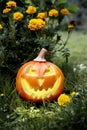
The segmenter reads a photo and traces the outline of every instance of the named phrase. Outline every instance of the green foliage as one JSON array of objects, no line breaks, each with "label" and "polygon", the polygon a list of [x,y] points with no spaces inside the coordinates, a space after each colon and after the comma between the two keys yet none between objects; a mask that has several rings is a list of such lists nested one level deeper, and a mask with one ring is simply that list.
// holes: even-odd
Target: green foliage
[{"label": "green foliage", "polygon": [[72,4],[68,6],[69,11],[73,13],[77,13],[79,9],[76,5]]},{"label": "green foliage", "polygon": [[65,0],[58,0],[59,4],[64,4],[68,1]]},{"label": "green foliage", "polygon": [[[60,10],[64,8],[68,9],[68,5],[67,1],[64,0],[60,1],[53,0],[49,1],[47,0],[43,1],[39,0],[38,2],[35,0],[26,0],[24,1],[20,0],[20,2],[17,1],[17,6],[15,7],[10,7],[7,9],[11,8],[11,11],[4,13],[3,12],[5,8],[6,10],[6,3],[9,1],[6,1],[6,2],[2,0],[1,2],[1,6],[3,3],[3,5],[0,11],[1,13],[0,19],[0,23],[3,27],[3,29],[0,29],[0,66],[5,69],[6,68],[12,72],[16,73],[19,67],[26,62],[31,60],[36,57],[41,48],[45,48],[49,51],[51,52],[50,58],[50,60],[53,55],[55,51],[62,52],[63,54],[65,47],[65,46],[68,40],[69,39],[68,35],[69,35],[70,35],[71,30],[69,31],[68,32],[67,26],[71,23],[67,23],[66,29],[67,29],[68,34],[67,36],[68,38],[67,40],[63,41],[62,37],[59,33],[62,27],[62,22],[65,17],[69,17],[65,15],[67,14],[62,15],[60,12]],[[45,19],[43,20],[46,22],[46,26],[42,29],[33,31],[28,28],[28,24],[30,20],[37,17],[37,14],[40,12],[47,12],[47,15]],[[30,5],[35,6],[35,7],[37,10],[37,12],[31,15],[26,13],[27,7]],[[51,9],[55,9],[59,11],[59,16],[57,17],[50,17],[48,14],[48,13]],[[23,19],[19,20],[15,20],[13,17],[13,16],[15,12],[21,12],[23,15]],[[76,8],[73,8],[73,12],[76,12]],[[55,48],[55,44],[56,46],[58,43],[58,49]],[[70,10],[70,6],[69,4],[69,8]]]},{"label": "green foliage", "polygon": [[[72,67],[70,63],[68,66],[64,65],[63,67],[63,71],[66,78],[65,88],[62,92],[68,94],[71,98],[71,102],[69,105],[65,106],[59,106],[56,100],[52,102],[35,103],[27,101],[24,100],[20,98],[15,89],[15,85],[10,79],[7,75],[7,77],[0,78],[0,79],[1,84],[0,91],[1,93],[5,94],[2,98],[0,95],[0,129],[6,130],[7,129],[12,130],[16,129],[21,130],[28,130],[26,129],[36,130],[40,129],[41,130],[56,130],[58,129],[63,130],[67,129],[68,130],[79,130],[83,128],[86,130],[87,128],[87,86],[86,81],[87,77],[87,67],[81,68],[81,65],[73,66]],[[75,96],[71,97],[70,95],[74,90],[77,94]],[[76,71],[73,71],[73,68],[76,67]],[[73,85],[72,89],[70,89],[70,86]],[[1,82],[1,81],[5,81],[3,82]]]},{"label": "green foliage", "polygon": [[[82,129],[86,130],[87,128],[87,79],[87,66],[86,55],[86,51],[84,51],[86,47],[86,40],[87,38],[85,33],[81,32],[74,32],[72,35],[71,39],[68,41],[73,44],[68,44],[68,47],[71,48],[72,53],[71,58],[68,64],[62,63],[64,64],[60,65],[65,77],[65,83],[63,93],[70,95],[70,93],[74,91],[78,94],[72,98],[72,102],[67,106],[63,107],[58,105],[57,100],[56,100],[52,102],[48,102],[40,103],[40,104],[27,101],[26,101],[19,97],[19,96],[16,91],[15,84],[15,79],[13,82],[13,76],[12,73],[10,78],[9,76],[9,71],[4,70],[3,74],[1,69],[0,72],[0,93],[4,94],[4,96],[0,97],[0,129],[3,130],[28,130],[26,129],[35,130],[39,130],[37,129],[44,130],[58,130],[56,129],[62,130],[66,130],[64,129],[71,130],[78,130]],[[56,58],[52,61],[55,63],[59,65],[59,58],[55,57]],[[63,32],[63,37],[65,40],[66,34],[66,32]],[[76,54],[77,50],[79,50],[78,55]],[[86,66],[81,64],[81,63],[86,64]]]}]

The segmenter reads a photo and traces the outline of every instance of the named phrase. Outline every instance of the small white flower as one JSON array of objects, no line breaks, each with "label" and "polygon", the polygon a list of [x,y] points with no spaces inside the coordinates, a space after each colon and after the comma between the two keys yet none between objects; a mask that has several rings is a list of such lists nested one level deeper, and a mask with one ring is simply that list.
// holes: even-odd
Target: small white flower
[{"label": "small white flower", "polygon": [[6,118],[9,119],[10,117],[10,115],[7,115]]},{"label": "small white flower", "polygon": [[76,92],[76,96],[79,96],[80,95],[79,92]]},{"label": "small white flower", "polygon": [[83,70],[87,68],[86,67],[84,64],[80,64],[79,67],[82,71]]},{"label": "small white flower", "polygon": [[77,68],[76,69],[74,66],[73,71],[76,72]]}]

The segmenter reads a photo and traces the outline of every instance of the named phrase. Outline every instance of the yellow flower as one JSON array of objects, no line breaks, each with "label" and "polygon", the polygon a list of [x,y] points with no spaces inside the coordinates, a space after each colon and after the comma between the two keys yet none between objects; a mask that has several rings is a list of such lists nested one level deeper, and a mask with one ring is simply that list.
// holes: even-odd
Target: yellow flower
[{"label": "yellow flower", "polygon": [[45,21],[44,21],[41,19],[32,19],[29,21],[28,28],[33,31],[41,29],[45,26]]},{"label": "yellow flower", "polygon": [[11,8],[6,8],[3,10],[3,14],[4,12],[5,14],[10,12],[11,10]]},{"label": "yellow flower", "polygon": [[9,1],[6,3],[7,7],[16,7],[16,2],[14,1]]},{"label": "yellow flower", "polygon": [[60,106],[64,106],[69,104],[71,101],[70,97],[69,96],[65,94],[61,94],[58,98],[58,103]]},{"label": "yellow flower", "polygon": [[46,12],[40,12],[42,13],[38,13],[37,18],[44,19],[46,18]]},{"label": "yellow flower", "polygon": [[69,14],[69,10],[65,8],[63,10],[62,8],[60,12],[62,13],[60,14],[67,15]]},{"label": "yellow flower", "polygon": [[0,24],[0,30],[4,29],[3,28],[2,24]]},{"label": "yellow flower", "polygon": [[32,14],[36,13],[37,10],[36,7],[32,6],[28,6],[27,10],[26,11],[27,14]]},{"label": "yellow flower", "polygon": [[69,24],[68,27],[68,29],[69,31],[73,29],[74,27],[74,25],[73,24]]},{"label": "yellow flower", "polygon": [[53,9],[49,11],[49,16],[52,17],[57,17],[59,14],[58,10],[54,9]]},{"label": "yellow flower", "polygon": [[17,21],[21,21],[23,19],[24,15],[20,12],[15,12],[13,15],[13,19]]},{"label": "yellow flower", "polygon": [[1,92],[0,97],[6,96],[2,93]]},{"label": "yellow flower", "polygon": [[76,92],[74,90],[71,94],[71,96],[76,96]]}]

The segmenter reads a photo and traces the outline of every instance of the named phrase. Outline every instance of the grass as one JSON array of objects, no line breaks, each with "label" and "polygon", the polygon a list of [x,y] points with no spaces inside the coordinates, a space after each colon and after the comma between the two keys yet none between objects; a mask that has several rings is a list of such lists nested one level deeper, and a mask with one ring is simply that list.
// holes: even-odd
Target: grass
[{"label": "grass", "polygon": [[[71,102],[69,105],[65,106],[59,106],[57,102],[57,100],[50,102],[37,103],[26,101],[19,97],[19,96],[16,91],[15,86],[15,77],[11,76],[11,78],[8,73],[9,72],[3,71],[5,72],[0,71],[0,93],[2,93],[5,95],[0,97],[0,130],[50,130],[66,130],[64,129],[71,130],[80,130],[82,129],[87,130],[87,68],[83,69],[79,67],[79,64],[83,64],[87,67],[87,57],[86,44],[87,38],[85,32],[73,32],[68,42],[67,46],[70,50],[71,54],[70,56],[68,65],[63,63],[62,62],[61,68],[65,76],[65,83],[63,93],[65,93],[69,95],[70,96],[71,91],[76,91],[77,93],[76,97],[71,98]],[[57,59],[55,56],[54,60],[54,64],[55,63],[59,64]],[[65,39],[66,33],[63,32],[63,36]],[[77,70],[73,71],[73,67],[77,68],[75,69]]]},{"label": "grass", "polygon": [[[76,32],[75,30],[74,33],[73,31],[68,42],[67,46],[70,50],[70,59],[69,60],[74,62],[75,65],[75,63],[82,64],[82,63],[86,65],[87,65],[87,49],[86,48],[87,44],[86,40],[87,42],[87,32],[83,31],[82,32],[80,31]],[[64,40],[67,34],[63,32],[64,38]]]}]

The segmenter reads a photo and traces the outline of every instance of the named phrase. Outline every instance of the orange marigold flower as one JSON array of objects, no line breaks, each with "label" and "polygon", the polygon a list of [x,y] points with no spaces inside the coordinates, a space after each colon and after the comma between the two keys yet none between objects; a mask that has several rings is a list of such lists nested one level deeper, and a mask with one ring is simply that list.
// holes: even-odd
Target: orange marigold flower
[{"label": "orange marigold flower", "polygon": [[60,106],[64,106],[69,104],[71,101],[70,97],[69,96],[65,94],[61,94],[58,98],[58,103]]},{"label": "orange marigold flower", "polygon": [[6,3],[7,7],[16,7],[16,2],[14,1],[10,1]]},{"label": "orange marigold flower", "polygon": [[46,12],[40,12],[39,14],[38,12],[37,18],[44,19],[46,18]]},{"label": "orange marigold flower", "polygon": [[3,14],[4,12],[5,14],[10,12],[11,10],[11,8],[6,8],[3,10]]},{"label": "orange marigold flower", "polygon": [[13,19],[16,21],[21,21],[23,19],[24,15],[20,12],[15,12],[13,15]]},{"label": "orange marigold flower", "polygon": [[76,96],[76,92],[74,90],[72,93],[71,91],[71,96]]},{"label": "orange marigold flower", "polygon": [[52,17],[57,17],[59,14],[58,10],[54,9],[53,9],[49,11],[49,16]]},{"label": "orange marigold flower", "polygon": [[32,6],[28,6],[27,10],[26,11],[27,14],[32,14],[36,13],[37,10],[36,7]]},{"label": "orange marigold flower", "polygon": [[74,27],[74,25],[73,24],[69,24],[68,26],[68,30],[72,30]]},{"label": "orange marigold flower", "polygon": [[6,96],[2,93],[1,92],[0,97]]},{"label": "orange marigold flower", "polygon": [[41,29],[45,26],[45,21],[44,21],[41,19],[32,19],[29,21],[28,28],[33,31]]},{"label": "orange marigold flower", "polygon": [[0,24],[0,30],[4,29],[3,28],[2,24]]},{"label": "orange marigold flower", "polygon": [[64,15],[68,15],[69,14],[69,10],[65,8],[63,9],[61,9],[60,13]]}]

